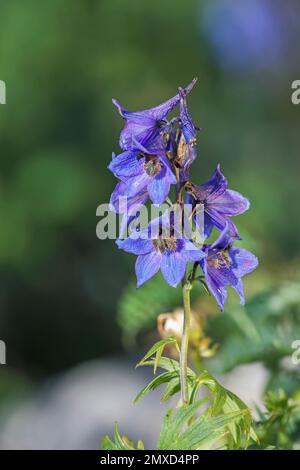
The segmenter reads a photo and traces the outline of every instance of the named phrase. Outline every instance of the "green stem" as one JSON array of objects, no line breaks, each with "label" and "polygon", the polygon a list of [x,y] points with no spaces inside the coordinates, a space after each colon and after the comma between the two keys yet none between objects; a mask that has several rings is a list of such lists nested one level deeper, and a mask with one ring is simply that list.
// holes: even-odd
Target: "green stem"
[{"label": "green stem", "polygon": [[187,404],[189,400],[187,376],[188,358],[189,333],[191,312],[190,311],[190,293],[192,286],[190,282],[185,278],[182,285],[183,296],[184,312],[183,332],[181,345],[180,356],[180,373],[181,395],[181,400],[183,404]]}]

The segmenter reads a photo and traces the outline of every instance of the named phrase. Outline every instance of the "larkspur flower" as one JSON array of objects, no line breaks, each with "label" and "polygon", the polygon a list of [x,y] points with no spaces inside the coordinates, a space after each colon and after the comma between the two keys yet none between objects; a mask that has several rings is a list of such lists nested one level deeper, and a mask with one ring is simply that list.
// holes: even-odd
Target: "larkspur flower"
[{"label": "larkspur flower", "polygon": [[235,225],[229,217],[240,215],[248,209],[250,205],[248,200],[239,193],[235,191],[227,189],[228,184],[226,179],[220,169],[220,165],[218,165],[212,177],[202,185],[198,186],[188,183],[186,188],[188,192],[187,201],[195,206],[199,205],[202,211],[204,209],[204,234],[207,239],[210,235],[214,225],[220,232],[227,226],[235,238],[240,239],[238,231]]},{"label": "larkspur flower", "polygon": [[169,193],[171,184],[176,184],[176,178],[172,170],[171,165],[167,157],[163,151],[157,151],[157,154],[150,154],[147,149],[136,143],[138,149],[123,152],[117,156],[114,156],[108,168],[113,172],[115,176],[123,181],[129,198],[142,194],[147,193],[154,204],[161,205],[165,200]]},{"label": "larkspur flower", "polygon": [[196,135],[199,130],[195,125],[188,111],[186,100],[186,92],[185,94],[181,88],[179,92],[181,96],[180,103],[179,131],[177,138],[177,154],[175,160],[176,164],[180,169],[180,182],[182,183],[188,180],[189,176],[189,169],[191,165],[196,158]]},{"label": "larkspur flower", "polygon": [[135,140],[145,147],[156,145],[155,143],[158,139],[162,139],[163,131],[168,128],[169,124],[165,117],[178,105],[181,98],[182,93],[188,94],[192,89],[197,79],[194,79],[183,91],[158,106],[144,110],[131,112],[125,109],[117,100],[113,99],[113,103],[118,109],[120,114],[126,121],[125,125],[120,135],[119,144],[122,150],[130,150],[135,147]]},{"label": "larkspur flower", "polygon": [[183,278],[185,273],[188,262],[198,262],[207,255],[189,239],[183,237],[172,216],[173,212],[168,211],[160,217],[150,222],[148,228],[144,229],[139,233],[134,233],[124,240],[117,240],[118,247],[128,252],[138,256],[135,267],[137,282],[137,286],[139,287],[155,275],[160,270],[167,283],[172,287],[176,287]]},{"label": "larkspur flower", "polygon": [[204,274],[207,286],[211,293],[215,298],[221,310],[224,311],[224,306],[227,296],[227,292],[226,287],[229,286],[233,287],[239,295],[241,304],[245,302],[244,297],[242,277],[251,272],[258,266],[258,260],[252,253],[245,249],[234,247],[233,244],[234,239],[227,225],[218,238],[212,245],[203,245],[203,251],[207,256],[200,260],[200,265]]}]

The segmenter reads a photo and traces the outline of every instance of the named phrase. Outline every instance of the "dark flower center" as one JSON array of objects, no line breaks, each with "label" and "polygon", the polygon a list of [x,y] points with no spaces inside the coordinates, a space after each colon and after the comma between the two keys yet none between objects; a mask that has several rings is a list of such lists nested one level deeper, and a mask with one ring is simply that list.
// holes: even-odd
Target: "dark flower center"
[{"label": "dark flower center", "polygon": [[214,253],[207,258],[207,263],[209,267],[213,267],[214,269],[229,268],[231,263],[228,250],[222,250],[224,251],[219,251],[215,253]]},{"label": "dark flower center", "polygon": [[144,167],[145,170],[148,176],[154,176],[160,172],[161,168],[161,164],[159,158],[155,156],[147,156],[145,160]]},{"label": "dark flower center", "polygon": [[155,249],[161,253],[163,253],[168,250],[169,251],[176,251],[177,247],[177,241],[174,237],[164,238],[161,236],[157,239],[155,239],[152,241],[155,248]]}]

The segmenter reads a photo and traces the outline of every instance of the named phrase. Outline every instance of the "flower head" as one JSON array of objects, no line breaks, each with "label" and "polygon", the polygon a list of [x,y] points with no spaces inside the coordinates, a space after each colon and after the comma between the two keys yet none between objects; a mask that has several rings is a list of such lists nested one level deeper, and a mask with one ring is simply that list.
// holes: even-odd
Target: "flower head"
[{"label": "flower head", "polygon": [[202,204],[204,211],[204,233],[207,239],[210,235],[214,225],[220,232],[227,226],[231,233],[236,238],[240,238],[235,224],[231,221],[230,217],[241,214],[249,208],[249,201],[239,193],[235,191],[227,189],[228,184],[226,179],[220,169],[220,165],[218,165],[214,173],[210,179],[201,185],[198,186],[188,183],[187,190],[189,194],[188,201],[196,206],[198,204]]},{"label": "flower head", "polygon": [[242,277],[251,272],[258,266],[258,260],[252,253],[245,249],[239,248],[233,246],[233,237],[227,225],[218,238],[213,244],[204,246],[203,250],[207,256],[200,261],[200,265],[203,271],[208,288],[216,300],[221,310],[223,311],[225,302],[227,297],[227,292],[226,287],[229,286],[233,287],[239,295],[241,304],[244,304],[244,297]]},{"label": "flower head", "polygon": [[207,255],[190,240],[181,236],[178,231],[171,212],[168,211],[160,217],[151,221],[147,229],[142,230],[140,233],[133,233],[125,240],[117,240],[118,247],[130,253],[138,255],[135,266],[137,281],[137,286],[139,287],[155,275],[160,269],[165,279],[170,286],[176,287],[183,277],[185,273],[187,263],[192,262],[199,261]]},{"label": "flower head", "polygon": [[135,147],[135,141],[137,141],[144,146],[156,146],[157,140],[162,140],[162,134],[168,126],[168,122],[165,118],[178,104],[181,98],[182,93],[186,94],[190,92],[196,82],[195,78],[184,90],[165,102],[153,108],[144,110],[131,112],[125,109],[117,100],[113,99],[113,103],[118,109],[120,114],[126,121],[125,125],[121,133],[119,143],[122,150],[129,150]]},{"label": "flower head", "polygon": [[171,168],[170,162],[163,151],[158,151],[154,155],[137,142],[135,142],[136,148],[132,150],[125,151],[117,156],[114,156],[108,168],[113,172],[115,176],[124,182],[124,190],[126,187],[126,192],[129,198],[134,197],[141,193],[147,193],[154,204],[161,205],[165,200],[169,192],[171,184],[176,184],[176,178]]}]

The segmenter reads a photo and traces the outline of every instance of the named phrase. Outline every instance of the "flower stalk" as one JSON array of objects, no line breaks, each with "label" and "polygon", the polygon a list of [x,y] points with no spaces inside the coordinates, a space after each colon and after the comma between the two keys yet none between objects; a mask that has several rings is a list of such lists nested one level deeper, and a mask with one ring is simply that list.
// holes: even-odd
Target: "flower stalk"
[{"label": "flower stalk", "polygon": [[192,288],[190,281],[185,278],[182,285],[184,312],[183,331],[181,344],[180,355],[180,376],[181,394],[181,398],[182,404],[186,404],[189,402],[188,383],[187,373],[188,363],[188,350],[189,344],[190,322],[191,313],[190,300],[190,292]]}]

